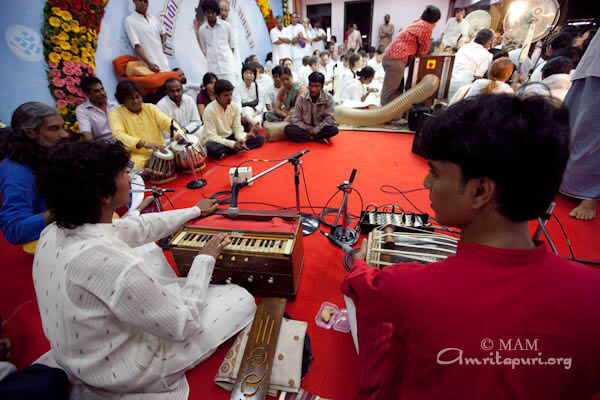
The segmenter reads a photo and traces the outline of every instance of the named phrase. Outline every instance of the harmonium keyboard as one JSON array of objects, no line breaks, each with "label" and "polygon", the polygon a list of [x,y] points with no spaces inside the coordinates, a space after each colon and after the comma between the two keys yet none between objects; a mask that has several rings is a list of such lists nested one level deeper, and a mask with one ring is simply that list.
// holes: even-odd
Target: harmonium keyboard
[{"label": "harmonium keyboard", "polygon": [[283,297],[293,300],[296,295],[304,260],[301,217],[297,212],[250,210],[241,210],[235,219],[231,219],[226,216],[226,210],[218,210],[212,216],[196,219],[183,226],[173,237],[170,242],[171,251],[180,276],[187,276],[194,258],[207,242],[220,233],[226,233],[230,241],[216,261],[211,283],[216,284],[234,283],[246,288],[254,295],[260,297]]}]

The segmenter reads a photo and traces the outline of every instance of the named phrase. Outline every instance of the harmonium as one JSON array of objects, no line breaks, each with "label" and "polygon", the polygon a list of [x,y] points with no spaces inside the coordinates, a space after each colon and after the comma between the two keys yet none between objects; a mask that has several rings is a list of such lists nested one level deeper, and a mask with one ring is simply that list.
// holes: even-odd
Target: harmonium
[{"label": "harmonium", "polygon": [[207,242],[219,233],[226,233],[231,242],[224,249],[216,261],[211,283],[216,284],[234,283],[246,288],[256,297],[283,297],[294,301],[297,292],[304,261],[301,216],[296,212],[252,210],[241,210],[236,218],[228,218],[225,210],[217,210],[213,215],[196,219],[188,222],[174,235],[170,242],[171,251],[180,276],[187,276],[194,258]]}]

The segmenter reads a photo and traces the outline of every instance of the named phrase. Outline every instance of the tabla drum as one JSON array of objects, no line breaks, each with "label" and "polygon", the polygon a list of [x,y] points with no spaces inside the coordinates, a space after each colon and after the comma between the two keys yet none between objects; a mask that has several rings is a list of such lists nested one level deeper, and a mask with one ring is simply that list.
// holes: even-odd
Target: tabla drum
[{"label": "tabla drum", "polygon": [[289,125],[288,121],[275,122],[271,122],[265,121],[263,125],[265,133],[265,137],[267,142],[271,142],[285,140],[287,139],[287,135],[286,135],[284,130],[287,125]]},{"label": "tabla drum", "polygon": [[158,185],[168,183],[174,181],[177,177],[175,170],[175,160],[173,152],[166,148],[163,150],[155,150],[147,161],[144,169],[146,173],[150,175],[150,180],[151,184]]},{"label": "tabla drum", "polygon": [[[191,146],[187,150],[185,145],[175,142],[171,142],[170,148],[174,155],[175,159],[175,164],[178,170],[180,170],[185,173],[192,173],[192,166],[196,173],[206,168],[205,157]],[[200,147],[199,138],[192,135],[188,135],[189,140],[194,146]],[[190,155],[191,157],[191,166],[190,163]]]}]

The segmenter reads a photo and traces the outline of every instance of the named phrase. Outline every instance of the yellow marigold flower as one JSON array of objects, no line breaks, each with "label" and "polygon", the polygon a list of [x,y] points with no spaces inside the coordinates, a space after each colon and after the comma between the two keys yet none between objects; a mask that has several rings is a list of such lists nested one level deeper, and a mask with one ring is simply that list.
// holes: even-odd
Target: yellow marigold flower
[{"label": "yellow marigold flower", "polygon": [[60,20],[57,18],[53,16],[54,17],[50,17],[48,22],[49,22],[50,25],[54,27],[59,27],[61,24]]},{"label": "yellow marigold flower", "polygon": [[79,49],[77,47],[73,46],[72,45],[71,50],[72,53],[77,55],[78,53],[79,55]]},{"label": "yellow marigold flower", "polygon": [[61,53],[61,57],[65,60],[71,60],[72,58],[72,54],[66,51],[64,51]]},{"label": "yellow marigold flower", "polygon": [[69,50],[71,49],[71,45],[67,42],[62,42],[61,41],[60,46],[63,50]]},{"label": "yellow marigold flower", "polygon": [[49,55],[49,60],[53,63],[57,64],[60,62],[61,58],[61,57],[58,53],[54,52],[51,52]]},{"label": "yellow marigold flower", "polygon": [[57,110],[63,115],[65,115],[66,114],[68,110],[67,111],[67,107],[61,106],[57,106]]},{"label": "yellow marigold flower", "polygon": [[89,57],[90,55],[90,54],[87,49],[83,48],[81,48],[81,56],[84,57]]},{"label": "yellow marigold flower", "polygon": [[71,30],[75,33],[79,33],[80,31],[80,27],[78,26],[71,26]]},{"label": "yellow marigold flower", "polygon": [[59,14],[61,11],[62,10],[58,7],[52,7],[51,10],[54,14],[59,15]]},{"label": "yellow marigold flower", "polygon": [[67,41],[69,39],[69,35],[64,32],[60,32],[59,36],[58,34],[58,39],[62,41]]},{"label": "yellow marigold flower", "polygon": [[68,24],[64,23],[61,25],[61,29],[65,32],[70,32],[71,30],[71,26]]},{"label": "yellow marigold flower", "polygon": [[70,12],[66,11],[63,11],[61,17],[66,21],[70,21],[72,20],[72,16],[71,16]]},{"label": "yellow marigold flower", "polygon": [[81,60],[79,56],[73,56],[71,61],[72,61],[76,63],[81,62]]},{"label": "yellow marigold flower", "polygon": [[53,51],[59,53],[63,51],[61,47],[59,46],[55,46],[54,48],[53,46]]},{"label": "yellow marigold flower", "polygon": [[59,44],[60,42],[61,41],[57,35],[55,35],[50,38],[52,39],[50,39],[53,44]]},{"label": "yellow marigold flower", "polygon": [[80,33],[86,34],[85,33],[87,32],[87,28],[83,26],[80,26]]}]

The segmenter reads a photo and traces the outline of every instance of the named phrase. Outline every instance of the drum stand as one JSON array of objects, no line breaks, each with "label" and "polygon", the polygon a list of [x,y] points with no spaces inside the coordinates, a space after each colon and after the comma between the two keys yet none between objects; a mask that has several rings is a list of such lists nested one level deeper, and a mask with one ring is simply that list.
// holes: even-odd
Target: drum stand
[{"label": "drum stand", "polygon": [[[358,242],[358,233],[353,229],[347,227],[348,221],[348,212],[347,208],[348,196],[352,190],[351,186],[355,177],[356,169],[353,169],[349,181],[345,181],[336,187],[344,193],[342,201],[331,229],[331,235],[336,239],[344,244],[352,246]],[[340,215],[342,216],[342,225],[338,226]]]},{"label": "drum stand", "polygon": [[201,178],[199,180],[197,177],[195,168],[193,164],[193,159],[190,147],[193,145],[189,142],[185,146],[185,151],[186,157],[189,163],[190,168],[192,172],[194,179],[186,185],[188,189],[196,189],[204,187],[207,183],[206,180]]}]

